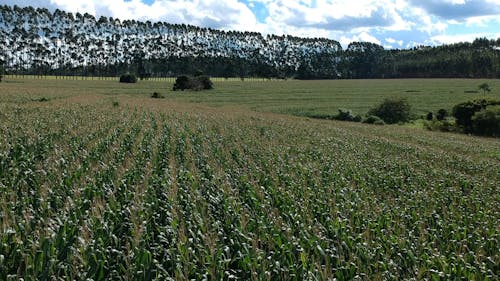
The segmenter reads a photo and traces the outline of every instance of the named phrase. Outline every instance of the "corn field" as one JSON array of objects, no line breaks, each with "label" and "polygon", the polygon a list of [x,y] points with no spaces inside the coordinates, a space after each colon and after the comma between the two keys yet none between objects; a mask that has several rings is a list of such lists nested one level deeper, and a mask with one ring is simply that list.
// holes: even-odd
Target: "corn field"
[{"label": "corn field", "polygon": [[168,102],[125,97],[114,104],[108,97],[99,99],[58,100],[45,102],[0,102],[0,280],[375,280],[427,279],[434,280],[498,280],[500,274],[499,225],[500,141],[450,134],[442,134],[388,126],[383,127],[315,120],[254,112],[186,105],[178,106]]}]

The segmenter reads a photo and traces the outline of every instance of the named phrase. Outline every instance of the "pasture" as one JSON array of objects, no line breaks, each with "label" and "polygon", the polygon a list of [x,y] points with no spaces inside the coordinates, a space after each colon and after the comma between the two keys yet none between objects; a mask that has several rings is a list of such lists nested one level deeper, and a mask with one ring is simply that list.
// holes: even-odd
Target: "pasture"
[{"label": "pasture", "polygon": [[[414,115],[419,116],[443,108],[450,111],[455,104],[477,98],[487,97],[500,99],[500,80],[476,79],[398,79],[376,80],[330,80],[310,81],[288,80],[264,80],[258,79],[241,81],[236,79],[226,79],[214,78],[215,90],[204,92],[181,91],[177,92],[171,91],[174,80],[170,79],[146,81],[140,81],[136,84],[119,84],[116,79],[96,80],[81,80],[29,79],[12,78],[2,85],[3,99],[7,95],[26,100],[42,95],[48,98],[58,98],[76,95],[99,94],[107,96],[125,95],[143,98],[156,91],[164,95],[170,100],[193,103],[199,103],[218,107],[225,106],[242,108],[263,112],[281,113],[301,116],[324,115],[333,115],[337,113],[339,108],[350,109],[356,114],[364,114],[372,107],[388,97],[406,97],[412,106]],[[478,90],[478,85],[486,81],[492,87],[492,92],[485,95]]]},{"label": "pasture", "polygon": [[[152,280],[332,280],[462,279],[475,280],[498,280],[499,249],[500,139],[431,132],[398,126],[379,126],[311,119],[294,116],[311,113],[336,113],[337,108],[348,108],[362,114],[386,96],[407,95],[417,114],[441,108],[451,109],[454,104],[482,94],[465,93],[478,87],[480,80],[408,80],[217,82],[213,92],[170,92],[171,83],[144,81],[131,85],[110,81],[11,79],[0,83],[0,275],[6,280]],[[489,95],[499,97],[500,81],[490,80],[493,92]],[[155,91],[163,93],[166,99],[151,99],[150,94]]]}]

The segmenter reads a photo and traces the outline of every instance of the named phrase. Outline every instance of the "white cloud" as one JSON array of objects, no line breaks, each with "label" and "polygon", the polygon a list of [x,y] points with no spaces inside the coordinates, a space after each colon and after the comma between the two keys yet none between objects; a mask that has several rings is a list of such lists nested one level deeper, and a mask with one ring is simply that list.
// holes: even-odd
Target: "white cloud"
[{"label": "white cloud", "polygon": [[473,40],[480,37],[493,38],[500,38],[500,33],[495,34],[487,33],[468,33],[470,34],[450,35],[445,35],[443,34],[430,37],[430,39],[428,43],[438,45],[446,44],[450,44],[462,42],[470,42],[475,41]]},{"label": "white cloud", "polygon": [[385,38],[385,41],[390,44],[396,44],[400,46],[400,48],[403,44],[404,43],[403,40],[397,40],[393,38],[388,37],[390,38]]},{"label": "white cloud", "polygon": [[378,39],[371,35],[366,32],[363,32],[358,34],[350,36],[342,36],[339,41],[344,49],[345,48],[347,47],[349,43],[354,42],[369,42],[374,43],[379,45],[383,45],[382,44]]},{"label": "white cloud", "polygon": [[[102,15],[123,19],[162,21],[173,23],[181,23],[227,30],[256,31],[266,34],[287,34],[306,37],[325,37],[339,41],[344,47],[353,41],[367,41],[386,46],[410,46],[419,42],[434,44],[454,41],[457,36],[448,34],[447,29],[464,38],[469,38],[471,34],[461,34],[460,29],[468,29],[467,33],[472,33],[470,29],[496,30],[494,26],[500,24],[500,0],[335,0],[154,0],[152,4],[146,4],[138,0],[4,0],[1,4],[25,6],[45,7],[51,10],[58,8],[71,12],[89,13],[98,17]],[[263,6],[264,12],[256,11]]]},{"label": "white cloud", "polygon": [[24,6],[47,7],[51,9],[58,8],[70,12],[88,13],[97,17],[102,15],[116,18],[125,19],[162,21],[173,23],[181,23],[221,29],[244,30],[258,31],[261,27],[258,24],[255,16],[247,6],[238,0],[156,0],[150,5],[144,3],[140,0],[51,0],[30,1],[24,0],[5,0],[6,4]]}]

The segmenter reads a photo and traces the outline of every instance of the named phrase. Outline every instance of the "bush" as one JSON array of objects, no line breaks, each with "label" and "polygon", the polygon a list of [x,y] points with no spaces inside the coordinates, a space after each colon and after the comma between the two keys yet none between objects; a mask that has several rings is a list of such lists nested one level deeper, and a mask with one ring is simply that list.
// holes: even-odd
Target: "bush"
[{"label": "bush", "polygon": [[448,116],[448,114],[447,110],[443,109],[439,109],[436,116],[437,120],[442,121]]},{"label": "bush", "polygon": [[178,77],[177,78],[173,87],[173,91],[189,89],[190,87],[190,78],[187,76],[183,75]]},{"label": "bush", "polygon": [[490,88],[489,84],[485,83],[483,83],[479,85],[478,88],[478,89],[483,91],[483,94],[486,94],[487,91],[488,93],[491,92],[491,86]]},{"label": "bush", "polygon": [[155,92],[153,92],[151,96],[151,98],[164,98],[164,97],[161,93]]},{"label": "bush", "polygon": [[433,120],[425,122],[424,123],[424,127],[429,130],[432,131],[450,132],[454,132],[457,131],[456,127],[454,123],[454,122],[446,120]]},{"label": "bush", "polygon": [[500,137],[500,104],[495,106],[489,106],[473,115],[471,120],[472,122],[472,132],[479,135]]},{"label": "bush", "polygon": [[208,90],[213,89],[213,83],[210,78],[210,77],[205,75],[201,75],[201,76],[194,77],[202,84],[202,87],[204,90]]},{"label": "bush", "polygon": [[122,83],[136,83],[137,81],[137,77],[133,74],[124,74],[120,76],[120,78],[119,82]]},{"label": "bush", "polygon": [[400,122],[405,122],[409,121],[410,117],[410,113],[411,107],[407,100],[402,98],[387,98],[379,105],[371,109],[368,113],[368,115],[373,115],[377,116],[385,122],[385,123],[392,124]]},{"label": "bush", "polygon": [[368,124],[384,125],[385,123],[384,121],[377,116],[371,115],[369,115],[369,116],[361,122]]},{"label": "bush", "polygon": [[359,115],[353,115],[351,110],[345,109],[338,109],[339,113],[333,118],[336,120],[343,121],[360,122],[362,121],[362,117]]},{"label": "bush", "polygon": [[209,76],[205,76],[205,75],[194,77],[190,76],[183,75],[178,77],[177,78],[173,87],[173,91],[181,90],[183,91],[187,89],[199,91],[197,90],[208,90],[213,89],[213,84]]},{"label": "bush", "polygon": [[500,101],[494,100],[480,99],[471,101],[465,102],[458,104],[453,107],[453,115],[456,119],[456,124],[466,133],[473,133],[472,118],[475,113],[480,111],[484,109],[488,106],[496,105],[500,105]]},{"label": "bush", "polygon": [[433,120],[433,113],[432,112],[428,112],[426,116],[426,120],[431,121],[429,120]]}]

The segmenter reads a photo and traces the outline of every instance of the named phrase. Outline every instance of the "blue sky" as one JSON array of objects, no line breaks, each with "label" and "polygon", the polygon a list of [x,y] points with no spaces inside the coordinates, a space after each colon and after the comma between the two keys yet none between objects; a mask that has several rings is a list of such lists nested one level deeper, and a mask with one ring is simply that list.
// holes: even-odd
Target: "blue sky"
[{"label": "blue sky", "polygon": [[324,37],[337,40],[345,47],[352,41],[368,41],[379,44],[387,48],[407,48],[419,45],[436,45],[472,40],[477,37],[484,37],[495,39],[500,37],[500,0],[37,0],[0,0],[0,4],[43,7],[53,10],[57,8],[72,12],[87,12],[96,16],[109,16],[125,19],[160,21],[175,23],[182,23],[227,30],[255,31],[267,34],[286,34],[305,37]]}]

